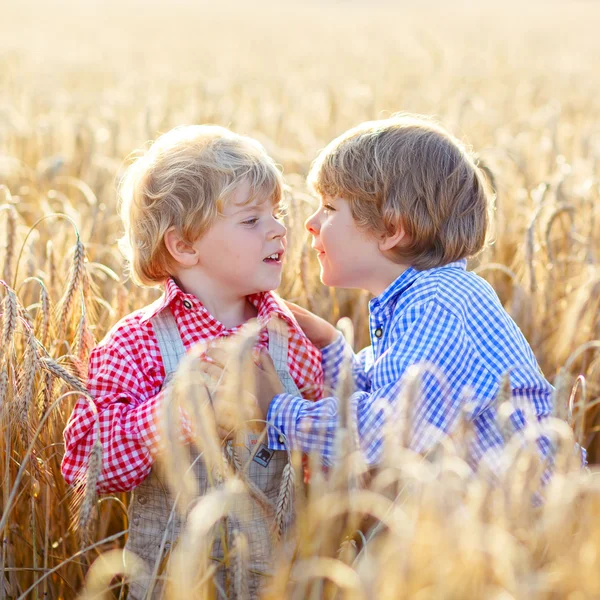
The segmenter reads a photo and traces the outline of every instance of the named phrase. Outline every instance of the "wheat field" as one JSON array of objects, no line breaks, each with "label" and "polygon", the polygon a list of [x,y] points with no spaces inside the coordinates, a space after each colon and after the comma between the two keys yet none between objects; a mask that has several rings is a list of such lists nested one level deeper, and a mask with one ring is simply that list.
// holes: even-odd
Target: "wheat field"
[{"label": "wheat field", "polygon": [[[130,153],[177,124],[216,123],[259,139],[282,167],[288,186],[288,256],[280,293],[332,321],[349,317],[357,350],[368,343],[368,298],[364,293],[327,289],[319,283],[318,264],[307,245],[303,222],[315,204],[303,181],[316,151],[350,126],[402,110],[432,115],[473,147],[494,175],[497,198],[493,244],[470,266],[490,282],[530,343],[546,376],[555,385],[557,458],[554,478],[542,491],[536,485],[542,468],[533,449],[506,441],[506,470],[494,481],[470,474],[463,459],[463,443],[470,424],[463,422],[454,440],[426,459],[411,454],[390,430],[384,463],[370,481],[353,458],[346,430],[340,430],[338,461],[326,479],[315,466],[307,494],[298,488],[293,507],[295,525],[278,539],[274,574],[266,579],[264,598],[545,599],[600,598],[600,488],[594,466],[582,472],[572,450],[574,440],[587,448],[591,464],[600,460],[597,432],[600,427],[600,153],[600,5],[594,2],[536,2],[531,4],[453,3],[282,2],[266,4],[116,1],[3,3],[0,12],[0,348],[1,598],[124,597],[122,548],[127,531],[127,494],[96,498],[91,467],[84,490],[70,491],[61,476],[62,432],[78,394],[85,394],[86,363],[90,350],[118,319],[158,297],[160,290],[136,288],[128,279],[116,242],[122,232],[116,209],[116,186]],[[221,464],[220,484],[194,506],[186,532],[159,577],[170,578],[170,598],[246,597],[244,539],[230,540],[228,590],[214,590],[206,550],[232,499],[249,492],[235,472]],[[175,440],[169,457],[174,489],[184,490],[186,466]],[[180,393],[187,398],[194,367],[187,363],[180,374]],[[281,500],[287,503],[296,485],[290,478]],[[380,523],[367,540],[365,522]]]}]

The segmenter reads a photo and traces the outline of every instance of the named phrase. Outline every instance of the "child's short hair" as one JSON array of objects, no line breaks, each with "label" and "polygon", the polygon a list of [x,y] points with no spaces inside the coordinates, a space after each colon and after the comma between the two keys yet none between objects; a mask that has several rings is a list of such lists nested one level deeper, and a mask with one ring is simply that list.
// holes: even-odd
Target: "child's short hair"
[{"label": "child's short hair", "polygon": [[165,233],[173,226],[187,242],[193,243],[213,224],[225,202],[242,182],[248,181],[250,185],[250,201],[257,196],[279,202],[283,192],[283,179],[280,171],[259,142],[251,138],[239,135],[219,126],[196,125],[178,127],[160,136],[145,153],[129,166],[119,187],[120,211],[126,232],[118,244],[129,261],[133,280],[140,285],[153,286],[163,282],[171,275],[172,259],[164,242]]},{"label": "child's short hair", "polygon": [[358,227],[377,238],[395,232],[400,221],[410,237],[410,244],[401,243],[387,254],[392,260],[408,264],[418,269],[427,269],[475,255],[485,246],[493,201],[491,188],[473,156],[463,144],[430,118],[410,115],[396,115],[388,119],[364,123],[348,131],[330,143],[314,161],[308,177],[309,185],[322,197],[342,198],[349,201],[353,217]]}]

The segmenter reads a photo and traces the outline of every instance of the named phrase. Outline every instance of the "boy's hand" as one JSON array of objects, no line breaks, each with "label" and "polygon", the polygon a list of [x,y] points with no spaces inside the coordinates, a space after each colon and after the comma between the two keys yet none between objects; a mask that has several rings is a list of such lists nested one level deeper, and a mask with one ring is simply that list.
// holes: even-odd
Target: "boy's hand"
[{"label": "boy's hand", "polygon": [[261,352],[258,357],[259,365],[251,362],[255,384],[255,390],[244,390],[252,397],[251,406],[241,398],[233,398],[231,391],[227,387],[227,354],[222,348],[214,347],[208,350],[204,356],[212,362],[202,360],[200,368],[211,380],[212,385],[209,385],[213,398],[213,405],[218,432],[222,439],[230,437],[233,429],[245,421],[253,419],[266,419],[270,403],[276,395],[285,391],[277,374],[271,358],[266,351]]},{"label": "boy's hand", "polygon": [[264,418],[266,420],[270,404],[275,396],[284,392],[285,390],[280,380],[271,357],[266,351],[261,351],[259,355],[259,365],[255,367],[256,397],[258,407]]},{"label": "boy's hand", "polygon": [[[204,373],[207,386],[210,392],[218,436],[222,439],[229,439],[233,436],[237,423],[244,418],[241,413],[246,413],[251,408],[243,401],[234,402],[224,386],[225,374],[225,367],[227,355],[223,349],[214,346],[201,359],[199,369]],[[247,418],[257,418],[258,408],[251,414],[247,414]],[[208,356],[211,362],[204,359]]]},{"label": "boy's hand", "polygon": [[317,348],[321,349],[327,346],[333,342],[339,334],[336,328],[328,322],[309,311],[291,302],[284,300],[284,301],[293,314],[305,334],[309,339]]}]

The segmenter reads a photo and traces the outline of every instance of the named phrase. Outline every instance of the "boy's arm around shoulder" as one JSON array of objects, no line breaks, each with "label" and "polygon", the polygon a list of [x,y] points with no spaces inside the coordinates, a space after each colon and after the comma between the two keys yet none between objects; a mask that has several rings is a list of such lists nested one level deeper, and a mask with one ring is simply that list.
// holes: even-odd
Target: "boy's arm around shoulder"
[{"label": "boy's arm around shoulder", "polygon": [[88,372],[88,388],[93,397],[94,410],[87,399],[81,397],[76,404],[64,432],[65,450],[61,468],[65,480],[70,484],[77,484],[84,480],[90,452],[98,430],[102,451],[102,468],[97,485],[98,492],[103,493],[131,490],[141,483],[149,473],[160,444],[156,415],[162,403],[164,393],[159,391],[163,375],[158,364],[128,352],[128,347],[114,337],[94,348],[90,356]]},{"label": "boy's arm around shoulder", "polygon": [[[451,386],[461,383],[460,363],[467,351],[464,331],[456,317],[435,302],[427,302],[413,307],[402,316],[398,336],[392,331],[370,367],[367,352],[363,353],[364,363],[369,369],[369,385],[367,390],[355,392],[348,401],[350,425],[367,464],[376,464],[381,460],[385,424],[392,419],[401,418],[408,413],[397,406],[410,376],[409,368],[422,363],[420,391],[410,408],[411,448],[420,452],[430,449],[451,427],[460,411],[460,394],[447,394],[444,377]],[[319,451],[326,463],[333,460],[335,433],[338,426],[338,399],[331,397],[313,403],[287,394],[279,394],[269,407],[268,422],[275,426],[269,428],[269,447],[280,450],[284,445],[276,431],[281,431],[290,447],[305,452]]]}]

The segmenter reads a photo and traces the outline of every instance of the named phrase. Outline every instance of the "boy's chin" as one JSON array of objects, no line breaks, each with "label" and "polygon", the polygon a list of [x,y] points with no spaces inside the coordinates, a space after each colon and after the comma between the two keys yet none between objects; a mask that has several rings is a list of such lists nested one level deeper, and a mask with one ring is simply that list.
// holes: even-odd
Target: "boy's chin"
[{"label": "boy's chin", "polygon": [[329,287],[333,288],[356,289],[361,289],[362,287],[354,277],[343,276],[343,274],[337,273],[333,273],[321,270],[320,279],[321,283]]},{"label": "boy's chin", "polygon": [[333,274],[321,271],[320,279],[323,284],[329,287],[345,287],[340,283],[339,278],[336,278]]},{"label": "boy's chin", "polygon": [[262,285],[256,286],[259,288],[256,293],[261,293],[273,291],[277,290],[280,287],[282,279],[280,276],[278,279],[274,279],[270,281],[263,282]]}]

